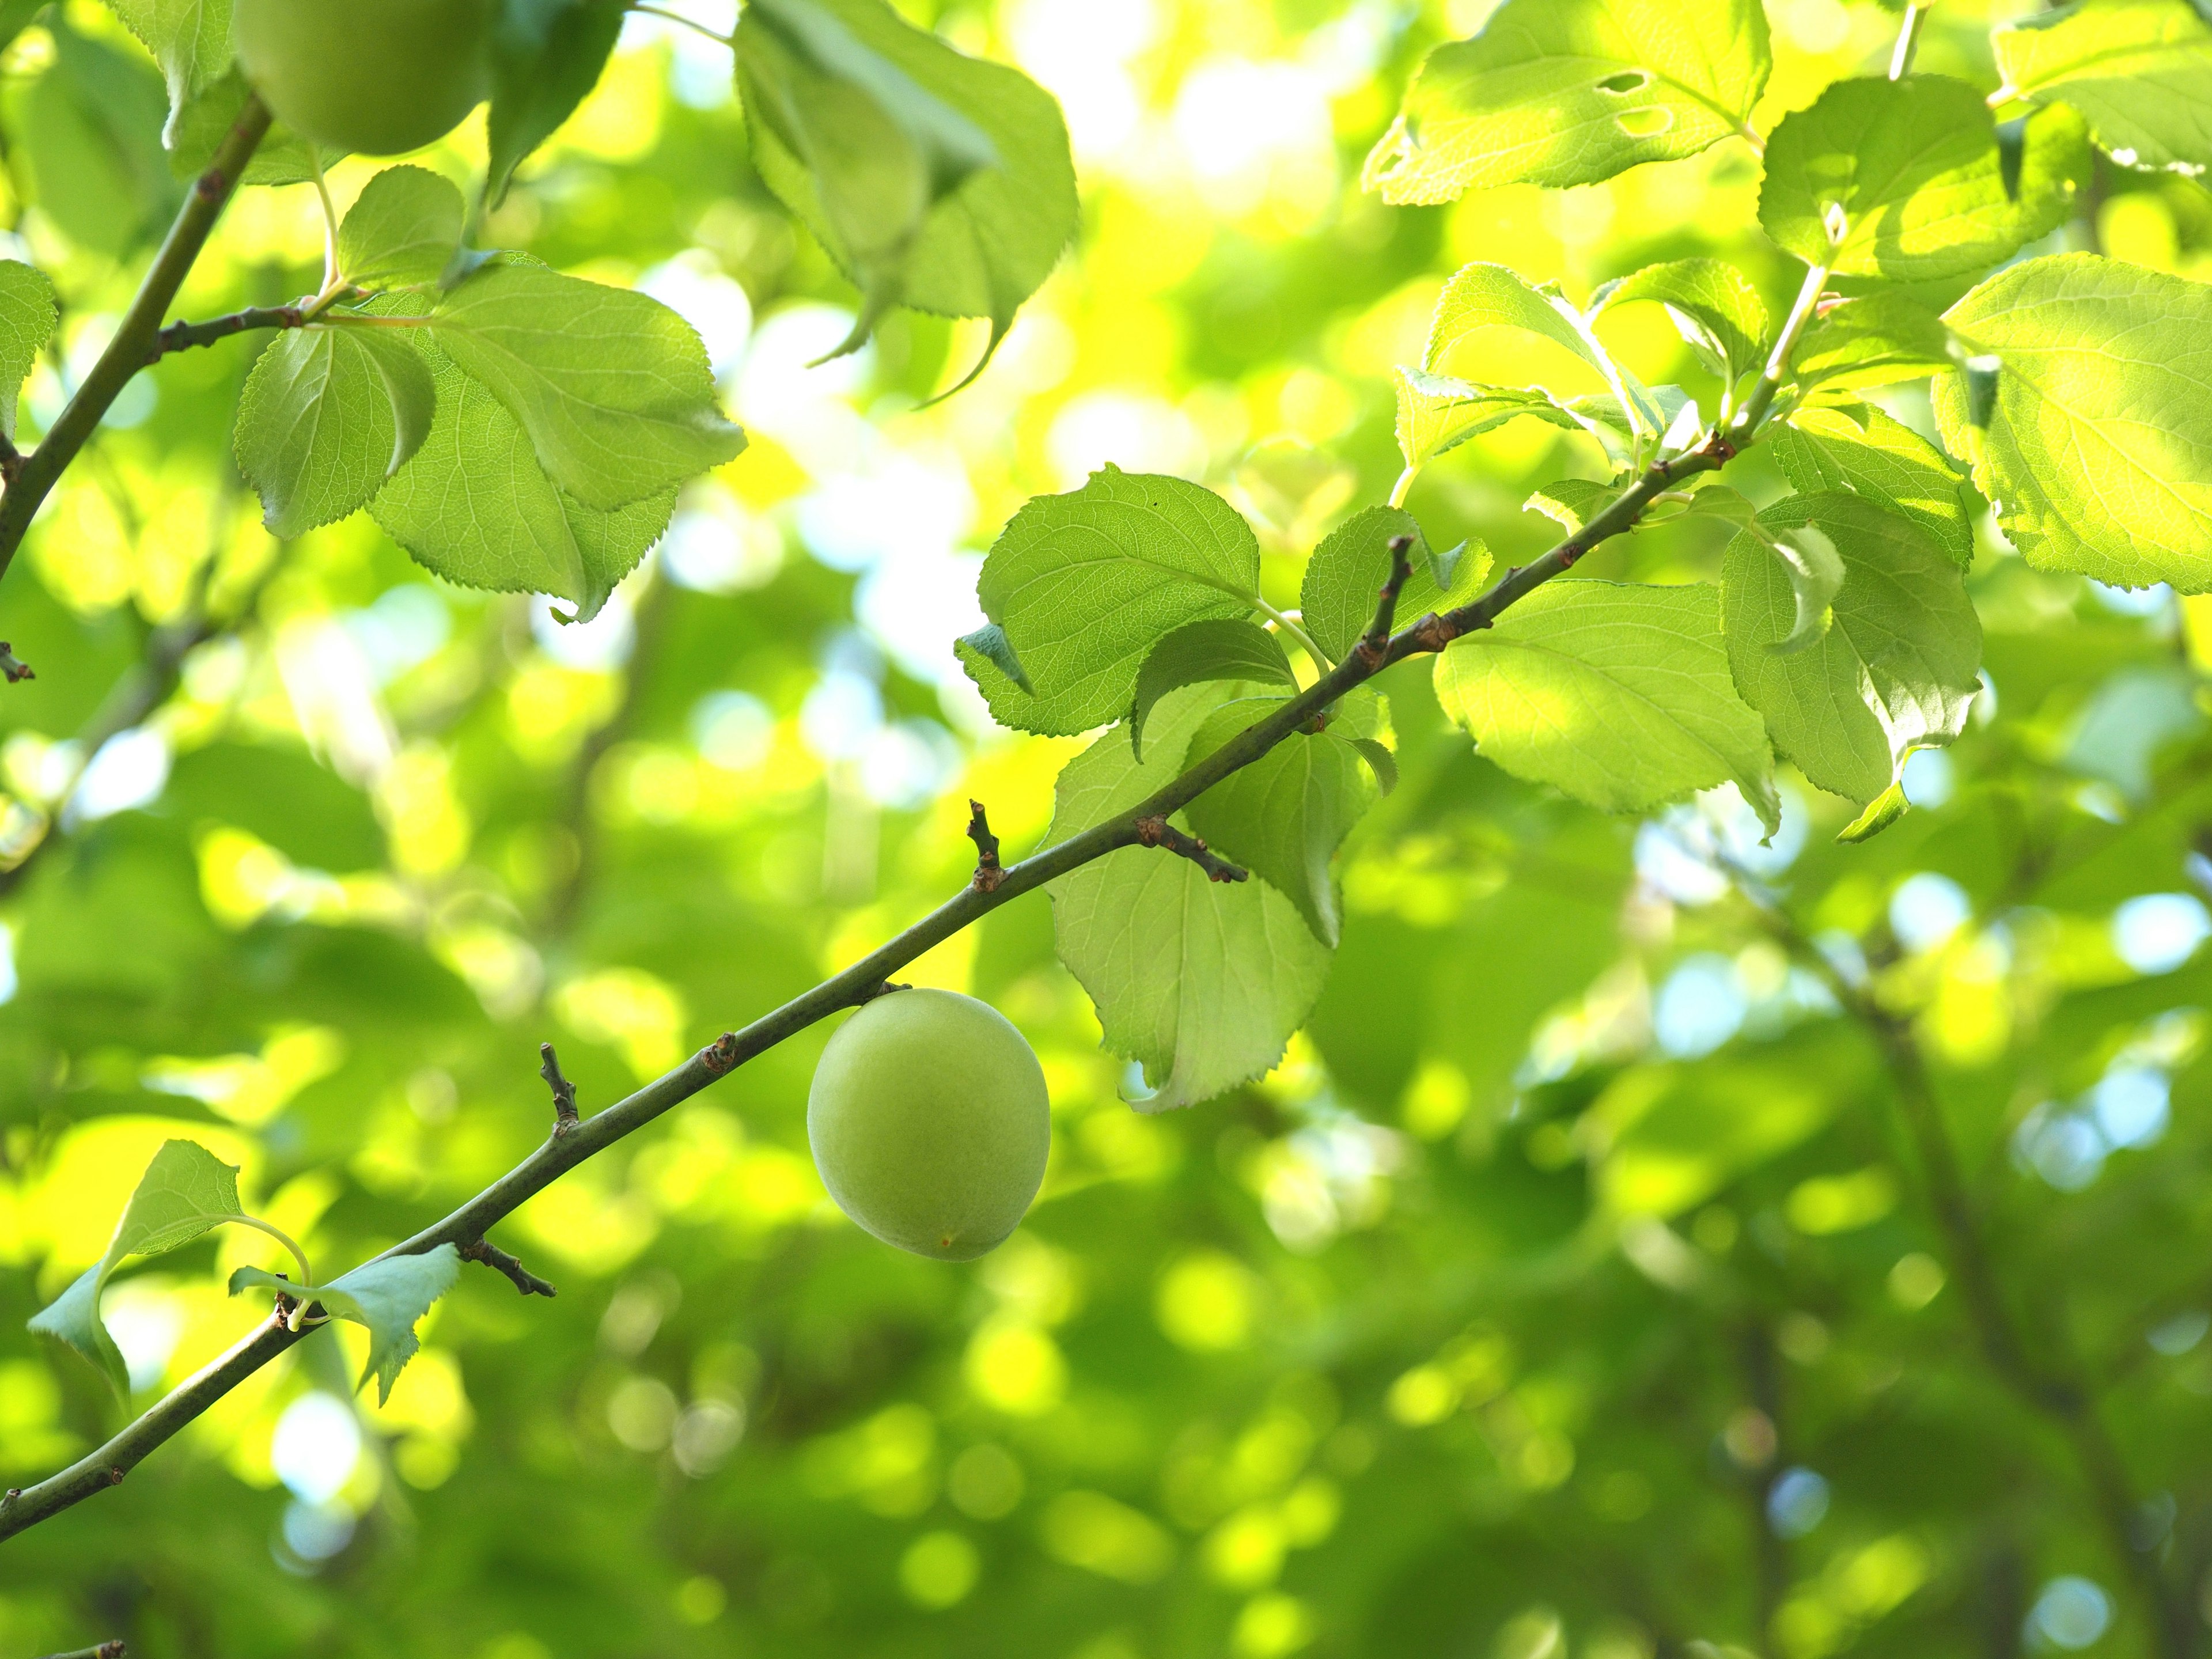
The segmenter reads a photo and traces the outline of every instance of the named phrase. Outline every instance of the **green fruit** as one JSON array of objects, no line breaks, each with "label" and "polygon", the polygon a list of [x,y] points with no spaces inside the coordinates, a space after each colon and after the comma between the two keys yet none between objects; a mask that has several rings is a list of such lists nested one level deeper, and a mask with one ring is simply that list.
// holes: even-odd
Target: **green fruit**
[{"label": "green fruit", "polygon": [[945,1260],[970,1260],[999,1244],[1019,1223],[1042,1182],[1049,1145],[1048,1097],[1039,1061],[1016,1028],[985,1002],[944,990],[916,989],[886,993],[864,1006],[830,1039],[814,1075],[808,1106],[808,1134],[818,1170],[833,1199],[852,1219],[878,1239],[917,1254]]},{"label": "green fruit", "polygon": [[233,23],[238,54],[251,81],[278,120],[310,141],[364,155],[392,155],[422,147],[453,130],[488,93],[490,0],[236,0]]}]

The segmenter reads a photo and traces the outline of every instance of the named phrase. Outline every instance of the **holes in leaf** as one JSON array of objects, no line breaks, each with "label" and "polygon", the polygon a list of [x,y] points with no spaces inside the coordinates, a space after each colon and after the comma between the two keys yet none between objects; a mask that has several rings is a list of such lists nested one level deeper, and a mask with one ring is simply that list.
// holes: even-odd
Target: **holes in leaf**
[{"label": "holes in leaf", "polygon": [[1641,70],[1631,70],[1611,76],[1596,83],[1599,90],[1619,95],[1624,95],[1639,90],[1650,82],[1651,76],[1648,72]]},{"label": "holes in leaf", "polygon": [[1630,138],[1640,140],[1657,137],[1670,130],[1674,121],[1674,111],[1664,107],[1647,107],[1620,112],[1614,118],[1616,124],[1623,133]]}]

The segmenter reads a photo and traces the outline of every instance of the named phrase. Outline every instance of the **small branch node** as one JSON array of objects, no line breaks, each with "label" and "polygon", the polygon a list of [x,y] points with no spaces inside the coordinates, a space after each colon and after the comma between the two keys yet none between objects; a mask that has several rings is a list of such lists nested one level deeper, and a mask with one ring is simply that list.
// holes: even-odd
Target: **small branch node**
[{"label": "small branch node", "polygon": [[122,1485],[126,1476],[126,1470],[119,1465],[111,1465],[106,1472],[106,1484],[112,1487]]},{"label": "small branch node", "polygon": [[542,1062],[539,1074],[548,1085],[553,1097],[556,1115],[553,1134],[556,1139],[572,1132],[580,1122],[574,1086],[562,1073],[553,1044],[547,1041],[540,1045]]},{"label": "small branch node", "polygon": [[0,641],[0,672],[9,684],[35,678],[35,674],[31,666],[13,656],[10,641]]},{"label": "small branch node", "polygon": [[0,1512],[3,1512],[19,1502],[22,1494],[22,1488],[9,1488],[0,1498]]},{"label": "small branch node", "polygon": [[971,884],[976,890],[987,893],[994,892],[1004,881],[1006,872],[1000,860],[999,838],[990,830],[985,808],[980,801],[970,799],[971,817],[965,832],[977,848],[977,863]]},{"label": "small branch node", "polygon": [[1559,562],[1563,569],[1571,568],[1589,551],[1588,548],[1571,541],[1562,547],[1559,556]]},{"label": "small branch node", "polygon": [[550,1298],[557,1295],[556,1286],[527,1270],[517,1256],[490,1243],[488,1239],[480,1237],[459,1248],[458,1254],[463,1258],[485,1266],[506,1276],[523,1296],[537,1295]]},{"label": "small branch node", "polygon": [[1241,882],[1249,879],[1249,872],[1211,852],[1204,840],[1191,836],[1172,825],[1164,817],[1157,815],[1137,818],[1133,823],[1139,845],[1164,849],[1189,860],[1201,867],[1211,881],[1220,883]]},{"label": "small branch node", "polygon": [[718,1078],[735,1068],[739,1060],[738,1041],[734,1033],[725,1031],[713,1042],[700,1051],[697,1057],[704,1068],[713,1076]]},{"label": "small branch node", "polygon": [[125,1659],[127,1650],[125,1642],[118,1638],[102,1644],[94,1650],[98,1659]]},{"label": "small branch node", "polygon": [[865,993],[854,1006],[864,1006],[867,1003],[884,995],[913,988],[910,984],[884,981],[879,982]]}]

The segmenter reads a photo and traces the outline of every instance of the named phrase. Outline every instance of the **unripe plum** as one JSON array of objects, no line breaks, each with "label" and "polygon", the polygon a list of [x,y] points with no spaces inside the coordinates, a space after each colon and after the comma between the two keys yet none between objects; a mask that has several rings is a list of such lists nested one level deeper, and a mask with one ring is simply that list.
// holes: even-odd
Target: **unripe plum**
[{"label": "unripe plum", "polygon": [[983,1001],[940,989],[887,992],[865,1005],[829,1040],[813,1078],[808,1108],[808,1135],[818,1170],[833,1199],[855,1223],[880,1240],[915,1253],[945,1260],[971,1260],[999,1244],[1018,1225],[1042,1183],[1049,1144],[1048,1096],[1036,1054],[1013,1025]]},{"label": "unripe plum", "polygon": [[429,144],[455,126],[488,94],[490,0],[236,0],[233,22],[237,49],[247,76],[277,119],[309,140],[363,155],[394,155]]}]

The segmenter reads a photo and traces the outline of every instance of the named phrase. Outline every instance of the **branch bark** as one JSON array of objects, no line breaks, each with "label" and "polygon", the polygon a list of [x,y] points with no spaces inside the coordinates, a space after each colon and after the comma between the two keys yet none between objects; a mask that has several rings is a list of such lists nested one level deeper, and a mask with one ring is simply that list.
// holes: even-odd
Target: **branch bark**
[{"label": "branch bark", "polygon": [[4,574],[46,496],[98,427],[115,398],[150,359],[163,319],[270,124],[270,113],[258,97],[250,97],[206,171],[195,182],[112,338],[37,448],[23,459],[0,499],[0,576]]},{"label": "branch bark", "polygon": [[1882,1006],[1867,990],[1849,981],[1785,913],[1756,896],[1740,871],[1729,871],[1777,943],[1815,974],[1874,1042],[1890,1078],[1925,1192],[1972,1331],[1990,1370],[2010,1392],[2063,1433],[2123,1576],[2134,1579],[2149,1605],[2158,1652],[2165,1659],[2193,1659],[2199,1648],[2198,1628],[2187,1595],[2135,1541],[2138,1507],[2121,1453],[2098,1412],[2094,1395],[2079,1364],[2064,1353],[2063,1333],[2051,1329],[2035,1351],[2024,1340],[2006,1297],[1924,1056],[1908,1021]]},{"label": "branch bark", "polygon": [[[1741,444],[1718,434],[1705,446],[1652,466],[1581,531],[1466,605],[1425,617],[1392,637],[1373,660],[1358,651],[1121,816],[1089,828],[1006,867],[988,889],[975,882],[870,954],[740,1030],[727,1033],[629,1097],[571,1126],[560,1123],[537,1152],[443,1219],[381,1254],[377,1260],[476,1244],[496,1224],[567,1172],[800,1030],[878,994],[894,972],[1000,906],[1112,852],[1146,845],[1171,847],[1167,820],[1212,786],[1261,757],[1383,668],[1490,626],[1497,616],[1607,538],[1632,527],[1652,500],[1689,476],[1718,469],[1737,453]],[[106,1489],[226,1394],[301,1339],[274,1317],[141,1415],[112,1441],[0,1507],[1,1540]]]}]

